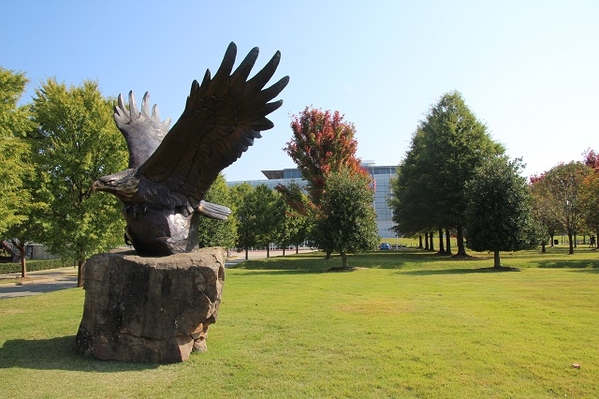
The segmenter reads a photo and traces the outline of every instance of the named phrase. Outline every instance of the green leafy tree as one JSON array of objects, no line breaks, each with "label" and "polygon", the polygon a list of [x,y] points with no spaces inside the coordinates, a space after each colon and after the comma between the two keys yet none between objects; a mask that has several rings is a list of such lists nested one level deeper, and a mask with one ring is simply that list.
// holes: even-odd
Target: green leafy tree
[{"label": "green leafy tree", "polygon": [[[405,157],[397,168],[397,176],[391,180],[391,195],[387,201],[393,212],[392,219],[395,224],[394,230],[398,235],[415,236],[424,233],[428,236],[428,232],[439,225],[439,221],[435,219],[435,198],[428,196],[432,189],[429,185],[432,181],[429,177],[429,166],[420,159],[425,150],[423,133],[421,130],[417,130],[412,139],[410,147]],[[427,247],[429,242],[427,238]]]},{"label": "green leafy tree", "polygon": [[594,173],[590,174],[583,180],[580,193],[582,205],[584,222],[586,228],[594,234],[596,248],[599,248],[599,164],[599,155],[594,150],[589,149],[583,153],[585,158],[584,163],[593,169]]},{"label": "green leafy tree", "polygon": [[27,242],[35,238],[34,230],[35,219],[32,214],[40,205],[33,198],[31,193],[35,191],[34,171],[31,159],[31,152],[29,144],[26,139],[27,134],[33,127],[30,116],[29,106],[18,106],[17,104],[25,89],[27,80],[24,74],[6,70],[0,67],[0,181],[2,185],[0,192],[0,237],[11,242],[19,252],[21,267],[21,277],[25,278],[27,274],[25,250]]},{"label": "green leafy tree", "polygon": [[290,244],[294,245],[297,253],[299,252],[299,246],[308,238],[313,226],[315,218],[315,210],[311,202],[307,196],[296,182],[292,182],[286,186],[280,185],[275,188],[282,196],[285,202],[285,218],[282,231],[277,241],[283,246],[285,254],[285,248]]},{"label": "green leafy tree", "polygon": [[567,233],[569,242],[569,254],[574,254],[574,235],[582,228],[585,214],[585,206],[581,189],[586,178],[590,176],[594,173],[592,168],[581,162],[571,162],[567,164],[559,164],[544,174],[543,178],[535,184],[539,184],[538,192],[545,197],[544,206],[549,219],[555,220],[559,221],[561,229]]},{"label": "green leafy tree", "polygon": [[342,260],[342,268],[348,268],[348,254],[376,248],[379,239],[376,223],[376,216],[372,205],[374,194],[369,187],[369,180],[368,176],[354,175],[349,171],[344,170],[331,174],[327,180],[321,201],[321,207],[323,215],[317,222],[317,242],[321,248],[327,251],[340,253]]},{"label": "green leafy tree", "polygon": [[238,224],[236,246],[245,250],[245,259],[248,259],[248,249],[258,247],[267,249],[267,258],[269,255],[270,243],[275,243],[280,235],[283,228],[284,220],[284,201],[279,193],[263,184],[253,187],[247,183],[243,183],[232,188],[235,206],[235,212],[234,214]]},{"label": "green leafy tree", "polygon": [[[446,94],[430,109],[424,121],[420,122],[410,150],[406,157],[407,162],[400,165],[400,173],[407,182],[400,183],[396,191],[400,192],[403,188],[411,191],[406,194],[401,194],[393,209],[399,213],[395,220],[401,224],[401,215],[408,217],[407,213],[410,209],[415,212],[409,215],[413,219],[407,223],[414,232],[420,228],[427,228],[434,232],[437,228],[456,229],[458,252],[456,256],[466,256],[464,237],[464,221],[467,204],[466,197],[466,183],[472,179],[475,169],[489,159],[504,152],[503,147],[492,140],[487,132],[486,126],[479,121],[466,105],[460,93],[454,91]],[[418,222],[418,217],[423,217],[424,221]],[[406,211],[397,207],[407,207]]]},{"label": "green leafy tree", "polygon": [[472,180],[466,185],[467,199],[466,226],[466,234],[468,245],[471,249],[478,251],[492,251],[494,255],[494,268],[501,268],[500,251],[515,251],[532,248],[537,245],[540,237],[532,216],[531,206],[532,200],[525,177],[520,176],[522,165],[519,159],[511,161],[505,156],[490,159],[476,169]]},{"label": "green leafy tree", "polygon": [[[237,226],[235,217],[231,216],[225,220],[217,220],[204,217],[199,217],[198,228],[198,237],[199,247],[206,247],[219,246],[229,249],[235,246],[235,242],[237,231]],[[206,195],[205,200],[211,202],[226,206],[234,211],[234,207],[230,192],[223,175],[219,174],[217,178],[210,188]]]},{"label": "green leafy tree", "polygon": [[235,247],[245,250],[245,259],[248,260],[248,251],[257,245],[257,232],[255,227],[257,223],[255,212],[255,205],[252,201],[251,193],[254,191],[254,187],[245,182],[231,188],[231,196],[234,204],[233,215],[235,217],[237,226],[237,233]]},{"label": "green leafy tree", "polygon": [[269,188],[265,185],[261,183],[250,195],[250,201],[252,201],[255,214],[255,230],[257,237],[257,246],[267,249],[267,258],[270,254],[270,244],[278,241],[277,239],[284,228],[285,204],[281,195],[275,190]]},{"label": "green leafy tree", "polygon": [[25,75],[7,70],[0,67],[0,181],[2,185],[0,191],[0,237],[7,237],[8,229],[18,224],[27,218],[30,195],[24,184],[27,176],[31,173],[32,167],[29,161],[29,147],[25,139],[26,134],[31,128],[28,107],[17,105],[24,92],[27,82]]},{"label": "green leafy tree", "polygon": [[32,108],[33,121],[38,125],[32,136],[32,143],[38,175],[40,199],[46,204],[43,232],[43,241],[53,253],[74,261],[78,266],[78,284],[82,286],[84,261],[93,254],[111,249],[123,242],[124,222],[120,214],[120,208],[115,199],[107,195],[91,195],[91,187],[95,178],[122,170],[127,166],[127,151],[125,142],[113,121],[113,101],[103,98],[96,83],[87,80],[80,87],[69,87],[50,79],[35,91]]},{"label": "green leafy tree", "polygon": [[538,224],[542,227],[543,233],[543,238],[541,244],[542,248],[542,252],[546,252],[545,246],[548,240],[553,247],[555,235],[561,231],[562,227],[560,219],[557,213],[552,209],[553,207],[549,198],[549,194],[547,190],[547,185],[542,181],[546,174],[531,176],[530,178],[529,189],[532,195],[533,201],[533,215]]}]

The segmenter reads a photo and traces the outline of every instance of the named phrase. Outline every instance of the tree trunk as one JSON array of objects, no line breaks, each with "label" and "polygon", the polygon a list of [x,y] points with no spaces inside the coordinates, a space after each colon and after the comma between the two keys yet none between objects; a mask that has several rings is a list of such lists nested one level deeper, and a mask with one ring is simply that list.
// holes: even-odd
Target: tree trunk
[{"label": "tree trunk", "polygon": [[468,256],[465,249],[463,230],[462,226],[460,225],[461,226],[457,226],[457,238],[458,252],[455,256],[462,257],[466,257]]},{"label": "tree trunk", "polygon": [[444,243],[443,229],[441,228],[439,228],[439,249],[438,253],[443,255],[445,254]]},{"label": "tree trunk", "polygon": [[423,239],[421,234],[418,236],[419,240],[419,244],[418,249],[423,249]]},{"label": "tree trunk", "polygon": [[21,275],[22,279],[27,277],[26,260],[26,248],[24,244],[18,246],[21,258],[20,260],[21,266]]},{"label": "tree trunk", "polygon": [[248,260],[249,256],[249,251],[248,247],[245,247],[245,260]]},{"label": "tree trunk", "polygon": [[14,246],[18,249],[20,255],[21,273],[21,278],[26,278],[27,276],[26,263],[26,248],[25,243],[21,243],[18,239],[12,239],[11,241]]},{"label": "tree trunk", "polygon": [[434,233],[430,232],[432,233],[429,233],[430,246],[430,251],[434,251]]},{"label": "tree trunk", "polygon": [[597,228],[595,241],[596,247],[598,250],[599,248],[599,225]]},{"label": "tree trunk", "polygon": [[267,245],[266,248],[267,254],[267,258],[271,257],[270,256],[270,245]]},{"label": "tree trunk", "polygon": [[429,238],[428,233],[425,233],[424,236],[424,250],[427,251],[429,250]]},{"label": "tree trunk", "polygon": [[282,254],[284,257],[286,253],[286,249],[287,245],[284,245],[283,248],[283,252]]},{"label": "tree trunk", "polygon": [[569,247],[569,251],[568,254],[574,254],[574,242],[573,233],[571,229],[569,229],[568,232]]},{"label": "tree trunk", "polygon": [[542,247],[542,253],[546,253],[546,245],[545,241],[542,241],[541,245]]},{"label": "tree trunk", "polygon": [[451,236],[450,231],[449,229],[445,229],[446,245],[446,253],[449,255],[451,255]]},{"label": "tree trunk", "polygon": [[501,266],[500,258],[500,254],[499,250],[494,250],[494,268],[500,268]]},{"label": "tree trunk", "polygon": [[341,252],[340,252],[342,260],[342,268],[348,268],[347,252],[343,251]]},{"label": "tree trunk", "polygon": [[77,287],[83,287],[84,283],[84,271],[85,259],[80,259],[78,262],[78,270],[77,283]]},{"label": "tree trunk", "polygon": [[296,244],[295,247],[295,253],[298,254],[299,254],[299,245]]},{"label": "tree trunk", "polygon": [[554,245],[554,235],[550,235],[550,246],[553,247]]}]

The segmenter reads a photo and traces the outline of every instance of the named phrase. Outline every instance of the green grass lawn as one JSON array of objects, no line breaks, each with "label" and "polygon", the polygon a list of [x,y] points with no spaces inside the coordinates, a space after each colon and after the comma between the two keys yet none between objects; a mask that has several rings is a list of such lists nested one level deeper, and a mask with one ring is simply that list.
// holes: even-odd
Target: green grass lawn
[{"label": "green grass lawn", "polygon": [[209,353],[195,354],[185,363],[164,366],[100,361],[81,357],[75,350],[74,339],[82,313],[84,291],[73,289],[32,297],[0,300],[0,396],[8,398],[106,398],[110,397],[127,398],[315,398],[599,398],[599,253],[580,247],[572,257],[561,248],[553,248],[546,255],[535,251],[502,255],[503,264],[518,271],[491,272],[492,255],[480,254],[472,260],[455,260],[416,250],[378,252],[350,257],[350,265],[358,269],[351,272],[327,272],[340,263],[339,259],[324,261],[320,253],[249,261],[227,272],[219,321],[211,327],[208,339]]}]

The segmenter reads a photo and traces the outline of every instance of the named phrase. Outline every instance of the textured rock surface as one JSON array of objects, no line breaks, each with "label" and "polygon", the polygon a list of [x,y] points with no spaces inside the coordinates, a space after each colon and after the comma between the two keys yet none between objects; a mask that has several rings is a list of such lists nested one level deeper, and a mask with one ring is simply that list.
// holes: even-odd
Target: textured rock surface
[{"label": "textured rock surface", "polygon": [[203,248],[196,252],[154,258],[140,257],[131,252],[111,253],[95,255],[85,263],[85,300],[82,321],[76,338],[79,349],[86,355],[92,355],[100,359],[133,362],[170,363],[187,360],[192,350],[206,351],[206,338],[209,325],[216,322],[224,280],[224,264],[226,252],[223,248]]}]

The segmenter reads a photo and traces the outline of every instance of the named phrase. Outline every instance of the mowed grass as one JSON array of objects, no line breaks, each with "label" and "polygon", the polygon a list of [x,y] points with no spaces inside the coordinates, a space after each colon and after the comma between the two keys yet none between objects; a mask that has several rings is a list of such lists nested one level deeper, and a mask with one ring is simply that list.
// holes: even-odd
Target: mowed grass
[{"label": "mowed grass", "polygon": [[0,300],[0,397],[121,398],[413,398],[599,398],[599,253],[580,247],[575,255],[568,256],[563,248],[552,248],[546,255],[536,251],[502,254],[503,263],[517,271],[491,272],[492,255],[476,254],[476,259],[456,260],[416,250],[381,252],[352,256],[349,263],[358,269],[351,272],[331,272],[326,270],[341,264],[338,259],[323,261],[321,253],[248,261],[227,272],[224,294],[218,322],[210,328],[207,353],[192,355],[188,362],[170,365],[131,364],[82,358],[75,350],[74,339],[82,313],[84,290],[72,289],[33,297]]}]

